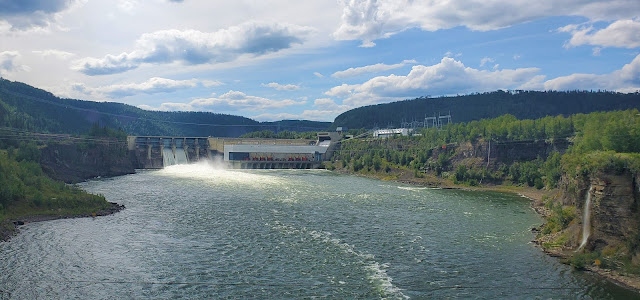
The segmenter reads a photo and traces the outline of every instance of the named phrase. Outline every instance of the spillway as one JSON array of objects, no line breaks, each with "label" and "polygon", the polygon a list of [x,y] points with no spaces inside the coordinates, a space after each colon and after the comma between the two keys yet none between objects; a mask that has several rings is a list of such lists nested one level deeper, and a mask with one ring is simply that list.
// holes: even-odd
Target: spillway
[{"label": "spillway", "polygon": [[176,148],[175,151],[171,148],[167,148],[165,147],[162,152],[163,158],[163,166],[165,167],[173,165],[186,164],[188,163],[188,161],[185,150],[181,148]]}]

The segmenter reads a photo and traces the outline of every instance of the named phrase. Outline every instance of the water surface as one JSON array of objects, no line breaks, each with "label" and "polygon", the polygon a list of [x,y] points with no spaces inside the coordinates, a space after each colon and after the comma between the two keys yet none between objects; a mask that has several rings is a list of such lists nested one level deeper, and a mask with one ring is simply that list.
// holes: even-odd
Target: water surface
[{"label": "water surface", "polygon": [[179,165],[156,171],[142,171],[132,175],[86,182],[81,187],[127,207],[123,212],[104,217],[64,220],[28,224],[9,242],[0,244],[0,295],[5,298],[24,299],[54,298],[101,299],[126,298],[219,298],[300,299],[309,298],[358,299],[453,298],[468,299],[519,298],[548,299],[633,298],[638,296],[590,274],[577,272],[549,257],[529,243],[533,238],[530,229],[543,221],[530,208],[527,200],[510,194],[429,189],[344,175],[318,170],[219,170],[203,165]]}]

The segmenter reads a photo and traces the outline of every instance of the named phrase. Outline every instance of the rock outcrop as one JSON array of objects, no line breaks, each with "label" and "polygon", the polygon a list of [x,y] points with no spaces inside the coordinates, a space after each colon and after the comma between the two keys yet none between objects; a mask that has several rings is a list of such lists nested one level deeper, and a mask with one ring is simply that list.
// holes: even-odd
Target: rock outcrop
[{"label": "rock outcrop", "polygon": [[633,191],[637,190],[635,179],[630,173],[624,173],[619,175],[600,173],[591,178],[592,192],[592,199],[593,203],[591,215],[592,223],[592,233],[589,239],[587,246],[591,250],[601,250],[607,246],[618,245],[623,244],[637,236],[640,229],[640,214],[638,214],[638,195]]},{"label": "rock outcrop", "polygon": [[[599,172],[581,180],[570,180],[563,178],[560,187],[563,191],[563,196],[559,199],[563,205],[575,206],[578,214],[575,220],[565,231],[571,233],[567,246],[576,249],[579,245],[582,237],[583,227],[582,220],[585,213],[589,213],[591,220],[591,232],[584,250],[593,251],[601,251],[606,248],[615,248],[621,246],[628,246],[631,241],[638,238],[640,231],[640,214],[639,210],[640,190],[638,183],[638,178],[626,169],[623,173],[607,172]],[[592,203],[590,211],[585,211],[585,201],[587,193],[591,193],[591,199]]]},{"label": "rock outcrop", "polygon": [[51,143],[41,150],[41,154],[40,163],[45,173],[53,179],[60,180],[69,183],[74,183],[100,176],[115,176],[129,174],[135,172],[135,159],[129,151],[127,151],[126,146],[119,143],[107,144],[102,143],[93,145],[89,144],[75,143]]}]

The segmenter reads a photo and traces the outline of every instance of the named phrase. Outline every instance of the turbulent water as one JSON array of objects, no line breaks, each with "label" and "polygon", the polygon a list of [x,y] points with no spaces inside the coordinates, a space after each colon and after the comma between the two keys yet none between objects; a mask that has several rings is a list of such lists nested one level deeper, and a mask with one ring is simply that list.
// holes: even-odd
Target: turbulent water
[{"label": "turbulent water", "polygon": [[19,235],[0,246],[0,297],[20,299],[114,299],[144,298],[179,299],[229,298],[288,299],[325,298],[337,299],[512,298],[631,298],[637,295],[589,274],[577,272],[549,257],[529,243],[533,236],[530,229],[542,221],[530,208],[527,200],[507,194],[426,189],[315,170],[218,170],[203,164],[174,166],[157,171],[143,171],[132,175],[86,182],[80,186],[88,191],[105,195],[108,200],[127,205],[124,211],[105,217],[49,221],[23,226]]}]

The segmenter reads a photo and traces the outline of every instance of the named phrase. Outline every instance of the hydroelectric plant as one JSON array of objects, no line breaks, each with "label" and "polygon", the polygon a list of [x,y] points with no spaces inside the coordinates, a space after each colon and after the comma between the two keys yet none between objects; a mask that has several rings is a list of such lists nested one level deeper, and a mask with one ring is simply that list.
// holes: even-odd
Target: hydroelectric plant
[{"label": "hydroelectric plant", "polygon": [[128,136],[128,150],[134,152],[139,168],[146,169],[158,169],[171,165],[192,163],[203,159],[222,160],[229,168],[244,169],[310,169],[319,168],[323,161],[330,159],[340,139],[340,134],[336,132],[319,132],[316,140],[306,139],[264,139],[242,138],[202,137],[137,136]]}]

